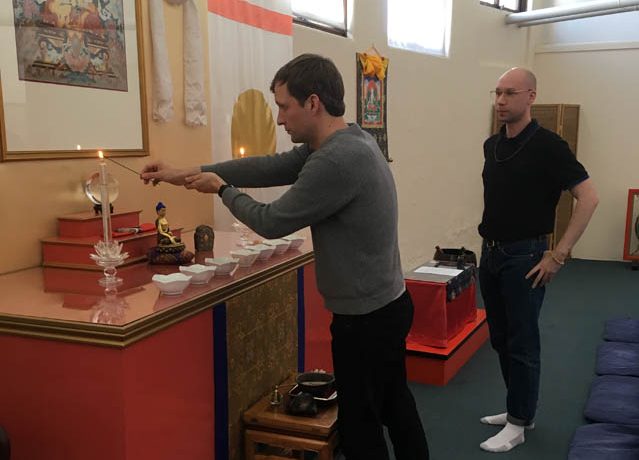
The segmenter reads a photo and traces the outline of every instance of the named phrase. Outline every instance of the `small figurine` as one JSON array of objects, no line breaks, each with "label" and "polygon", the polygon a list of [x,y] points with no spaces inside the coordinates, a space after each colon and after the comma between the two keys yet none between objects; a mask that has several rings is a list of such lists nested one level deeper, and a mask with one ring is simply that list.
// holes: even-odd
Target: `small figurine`
[{"label": "small figurine", "polygon": [[176,245],[180,244],[185,247],[181,241],[179,237],[175,237],[170,231],[168,221],[166,218],[166,206],[162,202],[158,202],[156,206],[157,219],[155,221],[157,231],[158,245],[164,246],[169,245]]},{"label": "small figurine", "polygon": [[213,230],[210,226],[204,225],[200,225],[196,227],[194,237],[194,245],[196,252],[211,251],[213,250],[214,238],[214,234]]},{"label": "small figurine", "polygon": [[193,259],[194,254],[186,250],[185,244],[181,242],[181,239],[171,233],[166,215],[166,207],[161,201],[156,206],[156,211],[158,216],[155,222],[157,233],[157,237],[158,245],[150,249],[147,255],[150,263],[155,264],[176,264],[180,265],[189,263]]}]

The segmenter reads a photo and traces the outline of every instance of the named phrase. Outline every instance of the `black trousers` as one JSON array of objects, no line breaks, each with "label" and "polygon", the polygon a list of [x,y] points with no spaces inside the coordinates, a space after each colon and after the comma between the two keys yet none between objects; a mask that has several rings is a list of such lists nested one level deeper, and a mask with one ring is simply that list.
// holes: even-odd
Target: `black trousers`
[{"label": "black trousers", "polygon": [[383,426],[387,426],[397,460],[427,460],[429,456],[426,438],[413,396],[407,385],[405,359],[406,346],[405,340],[413,320],[413,304],[407,291],[397,299],[384,307],[366,315],[342,315],[334,314],[331,326],[333,360],[338,396],[338,427],[341,447],[348,460],[388,460],[389,456],[383,432]]}]

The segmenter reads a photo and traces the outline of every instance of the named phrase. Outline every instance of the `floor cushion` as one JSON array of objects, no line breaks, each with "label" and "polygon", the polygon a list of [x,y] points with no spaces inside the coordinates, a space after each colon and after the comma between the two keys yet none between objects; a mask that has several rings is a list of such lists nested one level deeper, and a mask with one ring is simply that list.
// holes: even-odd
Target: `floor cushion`
[{"label": "floor cushion", "polygon": [[597,375],[611,375],[632,376],[639,377],[639,343],[613,342],[604,342],[598,346],[596,369]]},{"label": "floor cushion", "polygon": [[624,342],[639,343],[639,320],[630,318],[617,318],[608,320],[605,324],[604,339],[610,341]]},{"label": "floor cushion", "polygon": [[576,431],[571,443],[568,456],[568,460],[635,460],[639,459],[639,427],[600,423],[597,423],[579,427]]},{"label": "floor cushion", "polygon": [[585,417],[594,422],[619,424],[628,425],[639,425],[639,377],[608,375],[602,375],[593,379],[590,394],[584,412]]}]

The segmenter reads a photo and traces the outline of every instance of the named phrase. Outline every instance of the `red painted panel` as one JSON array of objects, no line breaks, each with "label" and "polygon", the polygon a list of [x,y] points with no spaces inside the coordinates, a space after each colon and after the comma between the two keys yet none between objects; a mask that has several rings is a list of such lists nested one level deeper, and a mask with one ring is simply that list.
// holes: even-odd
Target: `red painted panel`
[{"label": "red painted panel", "polygon": [[208,310],[124,349],[118,349],[0,335],[0,368],[2,372],[0,383],[0,422],[8,431],[12,446],[12,460],[172,460],[179,458],[210,460],[214,458],[214,432],[212,311]]},{"label": "red painted panel", "polygon": [[[77,215],[59,217],[58,222],[58,235],[61,237],[85,237],[102,235],[103,229],[101,215],[95,215],[92,213],[82,213]],[[115,229],[121,227],[135,227],[139,225],[139,215],[141,211],[114,213],[111,216],[112,228]]]},{"label": "red painted panel", "polygon": [[305,313],[305,370],[323,369],[332,373],[333,369],[331,350],[331,342],[330,325],[332,318],[332,314],[329,310],[325,308],[324,300],[317,289],[315,274],[315,264],[313,263],[304,266],[304,291]]},{"label": "red painted panel", "polygon": [[134,344],[126,350],[123,367],[126,423],[126,460],[173,460],[178,459],[209,460],[214,458],[214,393],[213,370],[213,327],[212,310],[208,310],[196,316]]},{"label": "red painted panel", "polygon": [[[95,253],[94,245],[98,242],[99,237],[87,237],[89,238],[66,239],[57,241],[53,239],[42,241],[43,262],[51,264],[83,264],[91,267],[95,267],[95,262],[90,258],[90,254]],[[157,236],[156,232],[147,232],[147,233],[126,237],[122,239],[116,239],[116,241],[121,242],[123,247],[122,251],[128,253],[130,258],[134,258],[146,256],[149,249],[157,245]],[[179,236],[180,231],[174,231],[175,236]]]},{"label": "red painted panel", "polygon": [[0,336],[0,367],[2,374],[0,385],[0,421],[9,433],[12,449],[12,460],[114,460],[124,458],[123,396],[121,383],[122,357],[120,350],[8,336]]}]

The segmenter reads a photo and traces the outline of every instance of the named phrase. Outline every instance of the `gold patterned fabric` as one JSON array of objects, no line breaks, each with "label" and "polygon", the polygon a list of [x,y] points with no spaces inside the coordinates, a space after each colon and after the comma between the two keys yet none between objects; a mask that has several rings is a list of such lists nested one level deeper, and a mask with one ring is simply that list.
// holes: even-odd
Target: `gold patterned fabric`
[{"label": "gold patterned fabric", "polygon": [[227,302],[228,385],[228,415],[229,459],[239,460],[243,459],[242,424],[242,414],[253,404],[278,384],[296,372],[298,343],[297,338],[297,272],[293,271],[236,297]]}]

